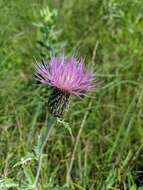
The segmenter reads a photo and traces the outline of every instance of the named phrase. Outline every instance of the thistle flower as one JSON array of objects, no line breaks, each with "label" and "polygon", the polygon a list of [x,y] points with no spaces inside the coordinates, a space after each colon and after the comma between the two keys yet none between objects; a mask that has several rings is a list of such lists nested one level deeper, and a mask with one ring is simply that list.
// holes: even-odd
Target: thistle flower
[{"label": "thistle flower", "polygon": [[45,63],[37,64],[36,67],[36,80],[45,85],[50,85],[53,89],[53,91],[49,98],[48,103],[48,109],[50,113],[57,117],[61,117],[63,115],[64,111],[68,104],[70,95],[80,96],[84,96],[87,92],[92,90],[95,88],[95,84],[93,82],[94,78],[93,73],[86,70],[84,65],[84,61],[82,60],[77,60],[76,58],[72,58],[68,59],[63,56],[59,57],[52,57],[50,61]]}]

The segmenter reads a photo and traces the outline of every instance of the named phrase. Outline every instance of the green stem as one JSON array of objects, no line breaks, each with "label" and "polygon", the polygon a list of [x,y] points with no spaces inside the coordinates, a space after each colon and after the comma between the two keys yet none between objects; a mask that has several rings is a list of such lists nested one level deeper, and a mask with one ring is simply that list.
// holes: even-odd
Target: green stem
[{"label": "green stem", "polygon": [[39,154],[38,163],[37,171],[35,179],[34,186],[37,187],[38,182],[39,178],[42,165],[43,151],[45,147],[45,144],[46,146],[48,140],[50,136],[55,123],[56,123],[56,118],[53,118],[51,115],[48,122],[48,127],[46,127],[42,128],[41,133],[41,135],[40,135],[42,139],[42,141]]}]

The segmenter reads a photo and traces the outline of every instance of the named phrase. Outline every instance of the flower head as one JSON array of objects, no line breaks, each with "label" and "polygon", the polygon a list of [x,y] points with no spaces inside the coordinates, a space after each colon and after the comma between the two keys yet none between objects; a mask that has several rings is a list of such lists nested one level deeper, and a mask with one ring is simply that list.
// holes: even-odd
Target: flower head
[{"label": "flower head", "polygon": [[74,95],[80,95],[88,91],[92,90],[95,86],[93,83],[94,78],[92,73],[86,71],[83,61],[84,60],[79,61],[74,58],[68,59],[67,59],[63,56],[61,57],[54,57],[48,62],[50,63],[44,63],[40,65],[37,65],[37,81],[38,79],[41,83],[49,85],[54,87],[62,91],[67,92]]},{"label": "flower head", "polygon": [[[78,96],[83,95],[85,95],[86,92],[91,90],[95,88],[95,84],[93,83],[94,77],[92,73],[86,70],[83,60],[77,60],[76,58],[72,58],[68,59],[63,56],[59,57],[52,57],[50,61],[47,63],[43,63],[36,66],[36,80],[43,84],[51,86],[54,88],[54,94],[57,94],[57,97],[60,99],[56,103],[56,109],[58,103],[62,108],[60,101],[61,99],[65,99],[67,100],[68,98],[59,98],[60,97],[61,97],[61,94],[66,97],[69,97],[70,94]],[[51,103],[52,102],[51,98],[49,98]],[[59,93],[60,91],[60,96],[59,96],[58,97]]]}]

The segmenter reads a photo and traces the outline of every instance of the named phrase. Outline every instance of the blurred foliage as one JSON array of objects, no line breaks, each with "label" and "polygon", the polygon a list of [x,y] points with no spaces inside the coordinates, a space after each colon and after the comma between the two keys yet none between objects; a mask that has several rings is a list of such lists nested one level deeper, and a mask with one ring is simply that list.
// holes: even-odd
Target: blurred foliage
[{"label": "blurred foliage", "polygon": [[41,22],[37,23],[34,23],[34,25],[40,29],[39,36],[40,40],[39,38],[38,42],[40,46],[40,54],[42,58],[44,58],[48,59],[50,56],[55,55],[62,52],[62,48],[66,47],[64,42],[58,42],[58,40],[62,32],[62,30],[56,30],[56,26],[55,25],[56,19],[58,15],[58,13],[56,9],[50,11],[48,5],[47,7],[40,10]]},{"label": "blurred foliage", "polygon": [[[96,99],[92,99],[92,105],[90,110],[87,109],[90,99],[86,97],[83,101],[73,98],[69,111],[66,113],[64,122],[59,121],[53,134],[45,150],[42,171],[39,185],[41,189],[52,187],[61,188],[66,184],[66,176],[78,132],[81,127],[83,118],[87,111],[90,112],[85,122],[73,165],[71,179],[71,189],[88,190],[104,190],[108,189],[123,190],[141,190],[143,187],[143,168],[142,164],[143,154],[143,130],[142,126],[143,112],[143,53],[143,1],[141,0],[75,0],[68,1],[46,0],[24,0],[0,0],[0,15],[2,19],[0,21],[0,55],[1,73],[0,77],[1,81],[0,86],[1,90],[0,95],[0,159],[0,188],[4,189],[3,184],[7,184],[8,188],[16,190],[16,185],[23,185],[23,190],[32,178],[29,167],[32,168],[32,173],[36,173],[33,154],[28,154],[37,139],[40,130],[45,124],[47,116],[46,103],[49,91],[45,96],[45,89],[38,88],[33,85],[33,70],[32,66],[35,59],[40,60],[43,55],[49,56],[49,49],[57,50],[53,53],[61,53],[65,50],[67,54],[77,54],[75,55],[86,57],[86,63],[96,71],[96,78],[102,83],[91,96],[96,96]],[[23,174],[23,170],[20,158],[29,159],[25,164],[25,174]],[[32,138],[28,142],[28,137],[32,130]],[[44,45],[37,46],[37,41],[41,41]],[[49,27],[46,33],[43,28]],[[67,41],[66,46],[60,44]],[[57,17],[55,13],[55,8],[58,13]],[[35,23],[40,25],[36,28]]]}]

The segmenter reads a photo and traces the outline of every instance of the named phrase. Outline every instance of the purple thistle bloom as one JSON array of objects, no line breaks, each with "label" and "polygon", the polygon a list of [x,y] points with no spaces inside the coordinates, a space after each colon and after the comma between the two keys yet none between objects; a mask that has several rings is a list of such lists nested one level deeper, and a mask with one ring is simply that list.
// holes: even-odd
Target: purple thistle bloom
[{"label": "purple thistle bloom", "polygon": [[63,112],[67,104],[70,95],[74,95],[78,96],[85,95],[86,92],[89,91],[93,90],[95,88],[95,84],[93,83],[94,77],[92,72],[86,71],[83,60],[78,60],[74,58],[68,59],[67,59],[63,56],[59,57],[53,57],[48,63],[44,63],[37,65],[36,66],[36,80],[43,84],[48,85],[53,87],[53,92],[49,99],[48,104],[49,111],[54,114],[54,115],[59,117],[63,115]]}]

